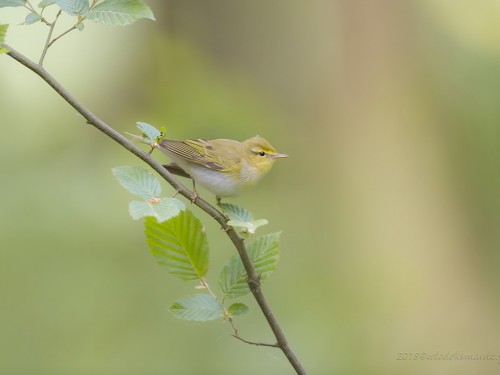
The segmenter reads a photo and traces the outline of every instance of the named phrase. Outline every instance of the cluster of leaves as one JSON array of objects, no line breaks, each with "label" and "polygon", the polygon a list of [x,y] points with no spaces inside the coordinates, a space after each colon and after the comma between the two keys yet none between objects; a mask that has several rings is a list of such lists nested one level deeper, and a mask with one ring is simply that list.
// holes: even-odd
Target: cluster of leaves
[{"label": "cluster of leaves", "polygon": [[30,25],[39,21],[51,25],[44,17],[44,13],[45,9],[53,5],[59,6],[60,10],[71,16],[77,17],[75,25],[76,29],[83,30],[83,23],[86,19],[109,25],[126,26],[140,19],[145,18],[154,20],[154,16],[150,8],[140,0],[43,0],[38,3],[37,7],[34,7],[29,0],[0,0],[0,8],[5,7],[25,7],[29,12],[25,18],[24,24]]},{"label": "cluster of leaves", "polygon": [[[174,197],[162,197],[160,182],[151,172],[139,167],[124,166],[113,168],[113,175],[125,189],[141,198],[130,202],[128,211],[134,220],[145,218],[145,234],[150,251],[160,265],[164,266],[169,273],[185,281],[197,280],[197,289],[202,289],[207,292],[189,295],[178,300],[170,306],[170,313],[181,319],[203,321],[218,319],[230,319],[248,312],[248,307],[242,303],[233,303],[225,308],[225,300],[244,296],[250,292],[245,269],[239,256],[236,254],[231,257],[220,273],[218,282],[221,298],[213,292],[207,280],[207,274],[209,267],[209,247],[206,233],[199,219],[187,208],[183,202]],[[278,262],[280,233],[277,232],[253,239],[247,244],[247,251],[261,279],[266,279],[274,270]],[[267,223],[264,219],[254,220],[252,214],[244,208],[229,203],[220,203],[220,207],[228,218],[228,224],[238,228],[241,233],[250,236],[258,227]],[[158,141],[164,134],[146,123],[138,123],[138,128],[143,131],[142,136],[134,136],[151,145]]]}]

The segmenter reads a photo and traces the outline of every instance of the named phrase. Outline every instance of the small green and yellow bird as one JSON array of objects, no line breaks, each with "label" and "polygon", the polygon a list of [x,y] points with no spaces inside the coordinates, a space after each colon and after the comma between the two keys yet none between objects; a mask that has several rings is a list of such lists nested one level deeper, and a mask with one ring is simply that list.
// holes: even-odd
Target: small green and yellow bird
[{"label": "small green and yellow bird", "polygon": [[[241,142],[228,139],[200,140],[202,139],[178,141],[164,139],[158,144],[158,148],[170,157],[174,162],[165,166],[172,173],[193,179],[193,183],[198,183],[209,191],[216,195],[218,201],[223,197],[233,197],[239,195],[242,191],[258,182],[271,168],[276,160],[289,156],[277,152],[273,146],[264,138],[257,136]],[[197,193],[194,189],[196,199]]]}]

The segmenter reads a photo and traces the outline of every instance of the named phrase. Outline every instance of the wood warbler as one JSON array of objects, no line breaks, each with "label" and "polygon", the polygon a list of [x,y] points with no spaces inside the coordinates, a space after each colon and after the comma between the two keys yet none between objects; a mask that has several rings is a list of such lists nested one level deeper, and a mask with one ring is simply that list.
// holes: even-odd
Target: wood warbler
[{"label": "wood warbler", "polygon": [[[263,138],[257,136],[241,142],[227,139],[203,140],[202,139],[178,141],[164,139],[159,143],[158,148],[170,157],[174,162],[165,166],[172,173],[193,179],[193,184],[198,183],[216,195],[218,201],[223,197],[232,197],[240,194],[244,189],[257,183],[272,167],[276,159],[283,158],[289,156],[277,152],[269,142]],[[195,197],[199,195],[194,188]]]}]

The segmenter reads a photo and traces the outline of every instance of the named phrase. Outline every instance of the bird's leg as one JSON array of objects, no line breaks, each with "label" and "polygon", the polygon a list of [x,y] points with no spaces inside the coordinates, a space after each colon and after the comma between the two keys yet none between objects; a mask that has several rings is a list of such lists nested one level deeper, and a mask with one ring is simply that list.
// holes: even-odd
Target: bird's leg
[{"label": "bird's leg", "polygon": [[221,197],[217,196],[216,197],[216,201],[218,206],[220,206],[221,202]]},{"label": "bird's leg", "polygon": [[192,179],[193,187],[193,197],[191,201],[191,203],[194,203],[199,196],[199,195],[196,189],[195,181],[196,180]]}]

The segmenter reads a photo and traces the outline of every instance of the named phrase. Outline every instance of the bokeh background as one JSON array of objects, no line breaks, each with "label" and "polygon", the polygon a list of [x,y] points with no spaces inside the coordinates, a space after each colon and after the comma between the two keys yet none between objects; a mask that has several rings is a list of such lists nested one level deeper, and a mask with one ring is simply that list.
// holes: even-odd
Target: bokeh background
[{"label": "bokeh background", "polygon": [[[45,61],[46,68],[83,103],[120,132],[133,132],[136,120],[166,127],[170,138],[246,138],[259,134],[292,157],[278,164],[260,185],[234,201],[271,222],[261,233],[282,230],[281,262],[263,288],[296,353],[311,374],[497,374],[500,370],[499,268],[500,226],[500,2],[496,0],[384,0],[242,1],[148,0],[158,21],[144,20],[122,29],[88,23],[84,32],[73,32],[52,47]],[[292,374],[292,369],[279,351],[245,345],[230,337],[231,328],[219,322],[200,324],[176,320],[166,309],[175,299],[193,292],[192,285],[178,281],[155,263],[145,244],[142,223],[129,219],[126,206],[133,197],[113,180],[111,167],[143,164],[89,125],[40,79],[4,54],[0,59],[0,106],[2,135],[0,139],[0,374]],[[47,31],[42,25],[22,26],[24,10],[1,8],[0,23],[9,23],[8,44],[37,60]],[[202,216],[212,248],[209,281],[216,285],[219,270],[234,251],[222,232],[207,218]],[[251,306],[251,313],[237,321],[241,334],[251,340],[272,341],[272,335],[252,298],[242,299]],[[458,355],[452,360],[404,360],[404,353]],[[492,355],[497,360],[460,360],[460,355]],[[165,184],[165,195],[173,191]]]}]

